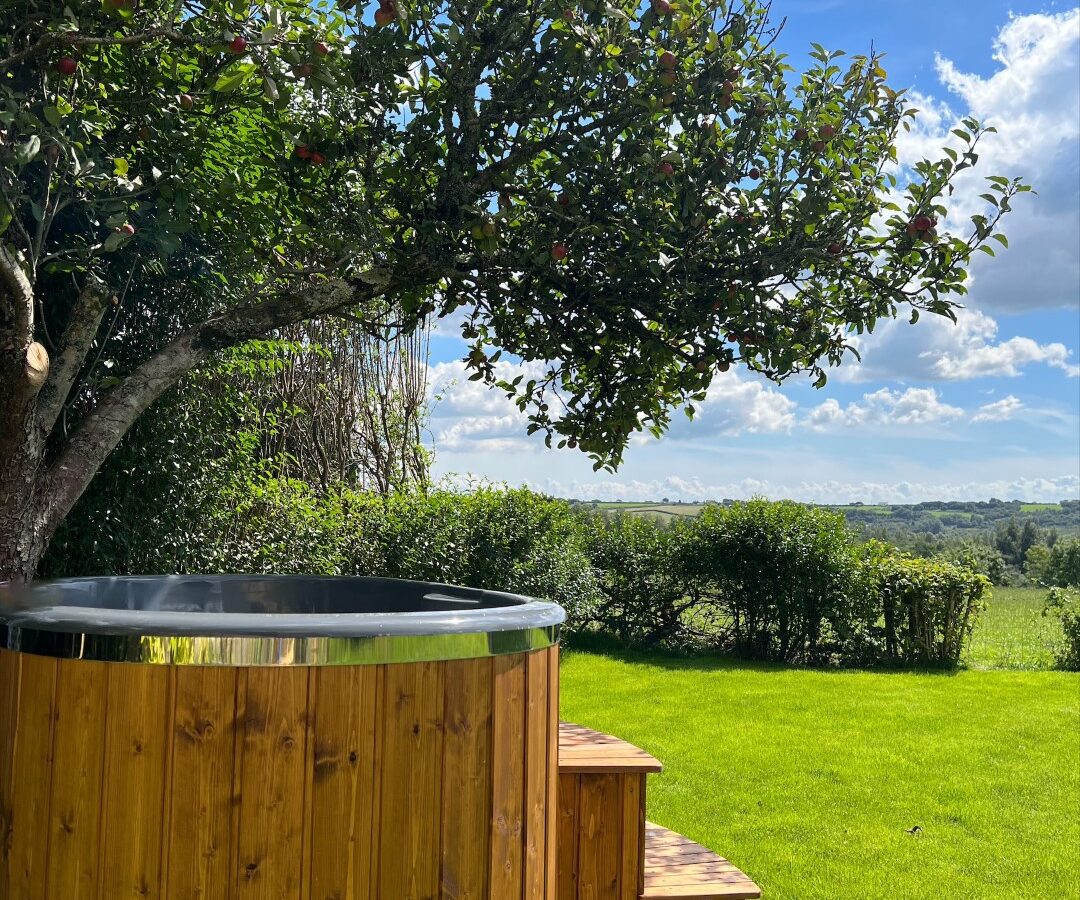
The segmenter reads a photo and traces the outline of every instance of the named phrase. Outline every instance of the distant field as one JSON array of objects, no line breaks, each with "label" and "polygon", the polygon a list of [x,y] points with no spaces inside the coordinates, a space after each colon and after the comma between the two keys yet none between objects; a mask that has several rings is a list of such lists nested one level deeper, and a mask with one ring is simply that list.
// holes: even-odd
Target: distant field
[{"label": "distant field", "polygon": [[[842,513],[853,528],[886,533],[925,533],[934,534],[955,533],[969,536],[991,533],[1012,521],[1021,525],[1030,522],[1040,528],[1055,530],[1060,537],[1080,534],[1080,508],[1074,500],[1061,503],[1025,503],[1014,501],[1004,503],[996,502],[988,503],[959,503],[940,508],[943,504],[937,503],[892,506],[885,504],[848,504],[822,507]],[[659,521],[698,516],[705,503],[640,502],[627,501],[607,502],[573,501],[580,508],[647,517]]]},{"label": "distant field", "polygon": [[1038,670],[1052,668],[1054,661],[1054,650],[1064,640],[1059,618],[1042,616],[1047,591],[1041,588],[1017,588],[995,587],[990,600],[975,629],[965,662],[970,668],[984,669]]}]

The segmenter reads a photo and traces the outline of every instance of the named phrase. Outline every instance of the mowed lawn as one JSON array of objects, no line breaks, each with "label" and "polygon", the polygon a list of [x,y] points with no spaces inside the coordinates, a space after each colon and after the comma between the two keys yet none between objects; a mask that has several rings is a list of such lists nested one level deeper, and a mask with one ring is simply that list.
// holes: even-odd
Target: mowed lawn
[{"label": "mowed lawn", "polygon": [[796,670],[711,660],[566,651],[563,658],[562,717],[631,740],[663,760],[666,770],[650,781],[649,817],[722,853],[758,881],[769,899],[909,898],[1080,898],[1080,674],[1047,671],[968,670],[950,674]]}]

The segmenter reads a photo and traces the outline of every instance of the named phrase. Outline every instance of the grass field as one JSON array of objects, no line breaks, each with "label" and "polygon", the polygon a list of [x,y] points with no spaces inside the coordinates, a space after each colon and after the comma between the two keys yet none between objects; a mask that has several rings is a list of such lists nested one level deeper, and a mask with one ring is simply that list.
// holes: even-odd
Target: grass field
[{"label": "grass field", "polygon": [[1049,665],[1039,591],[998,591],[971,652],[971,669],[954,673],[813,671],[749,665],[722,660],[566,652],[562,676],[562,716],[631,740],[659,757],[667,767],[650,785],[649,816],[723,853],[760,883],[768,900],[964,898],[1080,898],[1080,674],[1015,670]]},{"label": "grass field", "polygon": [[974,633],[966,663],[970,668],[1032,670],[1051,668],[1054,661],[1054,649],[1063,638],[1059,619],[1042,615],[1047,591],[1040,588],[1010,588],[994,587],[987,608],[982,615]]}]

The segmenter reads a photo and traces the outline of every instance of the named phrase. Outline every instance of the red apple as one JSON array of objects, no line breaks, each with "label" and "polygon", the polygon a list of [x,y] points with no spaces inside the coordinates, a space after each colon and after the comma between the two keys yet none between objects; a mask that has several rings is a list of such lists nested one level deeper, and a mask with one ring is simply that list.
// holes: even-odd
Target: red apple
[{"label": "red apple", "polygon": [[676,84],[678,79],[676,74],[672,71],[664,70],[659,77],[661,84],[668,86],[672,86]]},{"label": "red apple", "polygon": [[310,78],[314,71],[314,66],[310,63],[302,63],[294,66],[293,71],[294,76],[301,78]]},{"label": "red apple", "polygon": [[616,76],[614,84],[619,90],[625,90],[629,85],[629,79],[626,73],[621,72]]},{"label": "red apple", "polygon": [[195,100],[190,94],[184,93],[179,96],[179,104],[182,109],[189,111],[193,109],[195,105]]},{"label": "red apple", "polygon": [[718,364],[717,369],[722,373],[727,372],[730,368],[730,361],[724,360]]},{"label": "red apple", "polygon": [[297,157],[305,160],[310,158],[312,154],[311,150],[305,145],[297,145],[294,152]]},{"label": "red apple", "polygon": [[794,132],[794,136],[795,140],[802,141],[806,140],[808,136],[808,131],[804,128],[799,127]]},{"label": "red apple", "polygon": [[756,167],[750,169],[748,173],[748,177],[753,180],[757,180],[761,178],[761,171]]},{"label": "red apple", "polygon": [[134,226],[129,223],[126,223],[115,230],[119,233],[126,236],[130,236],[134,235],[136,230]]},{"label": "red apple", "polygon": [[323,41],[317,41],[314,45],[314,52],[319,56],[327,56],[330,52],[330,46]]},{"label": "red apple", "polygon": [[123,8],[127,6],[128,0],[106,0],[106,4],[109,8],[118,10]]},{"label": "red apple", "polygon": [[660,66],[666,69],[672,70],[676,68],[678,61],[674,53],[670,51],[664,51],[659,58]]},{"label": "red apple", "polygon": [[240,54],[244,53],[248,45],[247,40],[243,37],[238,35],[233,38],[228,45],[228,50],[234,54]]},{"label": "red apple", "polygon": [[375,12],[374,17],[375,25],[381,28],[388,25],[393,22],[396,17],[394,13],[389,9],[385,7],[380,7],[380,9]]},{"label": "red apple", "polygon": [[843,251],[843,247],[838,243],[835,242],[828,245],[827,250],[828,253],[833,256],[837,256],[841,255]]},{"label": "red apple", "polygon": [[564,208],[568,208],[571,203],[571,199],[566,192],[563,192],[558,195],[557,200],[558,205]]},{"label": "red apple", "polygon": [[820,137],[824,140],[828,140],[834,137],[836,133],[836,128],[831,125],[824,125],[819,131]]},{"label": "red apple", "polygon": [[151,130],[148,127],[144,126],[138,130],[138,135],[141,141],[147,143],[151,140],[152,136]]},{"label": "red apple", "polygon": [[56,69],[61,75],[68,76],[74,75],[78,67],[78,61],[71,57],[61,57],[55,64]]},{"label": "red apple", "polygon": [[812,150],[819,153],[825,151],[827,146],[825,142],[826,141],[818,140],[813,142],[811,146]]},{"label": "red apple", "polygon": [[912,222],[916,230],[923,232],[928,231],[935,226],[932,219],[925,215],[918,215]]},{"label": "red apple", "polygon": [[563,261],[567,256],[569,251],[567,246],[562,243],[556,243],[551,247],[550,254],[552,259],[556,261]]},{"label": "red apple", "polygon": [[913,222],[907,225],[905,230],[908,236],[913,237],[919,235],[919,230]]},{"label": "red apple", "polygon": [[674,173],[674,166],[669,161],[663,161],[657,168],[658,173],[663,176],[668,177],[672,176]]},{"label": "red apple", "polygon": [[735,85],[733,81],[728,80],[722,83],[721,90],[722,94],[729,96],[733,94],[735,90]]},{"label": "red apple", "polygon": [[729,343],[737,343],[739,338],[737,334],[733,332],[729,332],[725,334],[725,340]]},{"label": "red apple", "polygon": [[576,19],[576,15],[575,11],[571,8],[567,8],[562,11],[562,17],[564,21],[568,22],[572,22]]},{"label": "red apple", "polygon": [[324,164],[327,158],[321,153],[317,151],[312,151],[309,158],[312,165],[320,166]]},{"label": "red apple", "polygon": [[652,0],[652,9],[659,15],[665,16],[670,14],[673,9],[669,0]]}]

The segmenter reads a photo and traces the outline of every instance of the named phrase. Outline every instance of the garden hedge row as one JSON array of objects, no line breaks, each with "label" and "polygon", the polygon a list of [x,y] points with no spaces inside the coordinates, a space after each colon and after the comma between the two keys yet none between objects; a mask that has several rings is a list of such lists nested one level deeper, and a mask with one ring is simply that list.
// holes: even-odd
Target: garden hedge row
[{"label": "garden hedge row", "polygon": [[540,596],[558,601],[568,610],[570,638],[591,633],[607,634],[629,647],[695,646],[734,651],[745,658],[803,664],[885,664],[952,665],[957,663],[988,590],[988,579],[960,565],[911,558],[879,543],[857,546],[841,515],[788,502],[755,501],[706,508],[700,516],[666,525],[641,517],[572,512],[568,504],[524,490],[481,488],[465,493],[443,490],[380,497],[349,492],[319,493],[302,482],[268,478],[250,480],[168,515],[164,522],[185,521],[183,536],[156,534],[152,522],[140,530],[99,528],[92,539],[74,526],[59,536],[47,562],[46,575],[211,572],[356,574],[455,582]]}]

